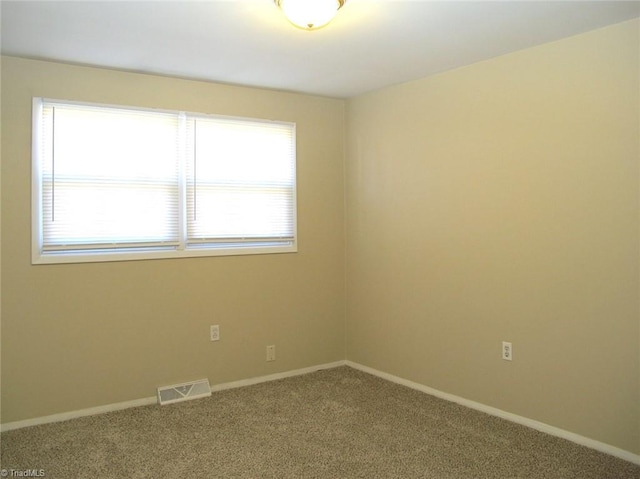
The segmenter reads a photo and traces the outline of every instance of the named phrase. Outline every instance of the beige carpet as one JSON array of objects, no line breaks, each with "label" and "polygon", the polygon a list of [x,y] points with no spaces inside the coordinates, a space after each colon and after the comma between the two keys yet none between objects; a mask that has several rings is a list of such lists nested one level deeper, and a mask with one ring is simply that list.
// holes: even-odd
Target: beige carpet
[{"label": "beige carpet", "polygon": [[47,479],[170,478],[433,478],[542,478],[611,479],[640,478],[640,466],[568,442],[383,380],[347,367],[341,367],[292,378],[216,393],[209,398],[163,406],[150,406],[2,433],[0,446],[2,469],[42,469]]}]

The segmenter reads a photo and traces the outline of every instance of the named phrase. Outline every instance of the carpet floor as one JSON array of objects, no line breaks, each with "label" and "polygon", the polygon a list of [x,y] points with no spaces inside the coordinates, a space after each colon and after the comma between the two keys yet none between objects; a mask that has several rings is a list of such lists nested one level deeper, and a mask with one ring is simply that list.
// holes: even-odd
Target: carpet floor
[{"label": "carpet floor", "polygon": [[46,479],[177,478],[390,478],[477,478],[640,479],[640,466],[575,444],[381,379],[348,367],[340,367],[291,378],[213,393],[212,397],[164,406],[153,405],[5,432],[0,437],[1,466],[11,478],[11,470],[43,472]]}]

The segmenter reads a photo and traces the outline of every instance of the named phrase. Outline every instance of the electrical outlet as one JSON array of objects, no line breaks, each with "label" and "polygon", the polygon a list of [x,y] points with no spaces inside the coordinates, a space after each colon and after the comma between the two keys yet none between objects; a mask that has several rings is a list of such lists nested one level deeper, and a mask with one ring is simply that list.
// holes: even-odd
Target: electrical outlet
[{"label": "electrical outlet", "polygon": [[505,360],[512,361],[513,357],[513,352],[512,343],[503,341],[502,344],[502,359]]},{"label": "electrical outlet", "polygon": [[220,334],[219,325],[211,325],[210,328],[210,340],[212,341],[216,341],[220,340]]},{"label": "electrical outlet", "polygon": [[275,361],[276,358],[275,353],[275,345],[270,345],[266,347],[266,361]]}]

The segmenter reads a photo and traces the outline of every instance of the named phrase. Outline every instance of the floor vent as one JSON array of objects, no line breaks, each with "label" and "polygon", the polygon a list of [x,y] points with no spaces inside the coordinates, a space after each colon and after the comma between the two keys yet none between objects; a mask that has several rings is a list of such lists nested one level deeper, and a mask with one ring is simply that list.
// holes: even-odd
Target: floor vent
[{"label": "floor vent", "polygon": [[158,401],[160,405],[164,405],[203,397],[211,396],[211,389],[208,379],[203,379],[201,380],[157,388]]}]

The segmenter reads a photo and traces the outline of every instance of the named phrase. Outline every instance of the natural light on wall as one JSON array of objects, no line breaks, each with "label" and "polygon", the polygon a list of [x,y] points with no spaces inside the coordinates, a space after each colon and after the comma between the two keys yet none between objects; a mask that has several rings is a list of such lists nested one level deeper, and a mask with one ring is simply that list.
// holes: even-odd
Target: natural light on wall
[{"label": "natural light on wall", "polygon": [[335,16],[337,12],[344,4],[346,0],[275,0],[275,2],[283,11],[288,20],[295,25],[306,30],[318,29],[328,24]]}]

